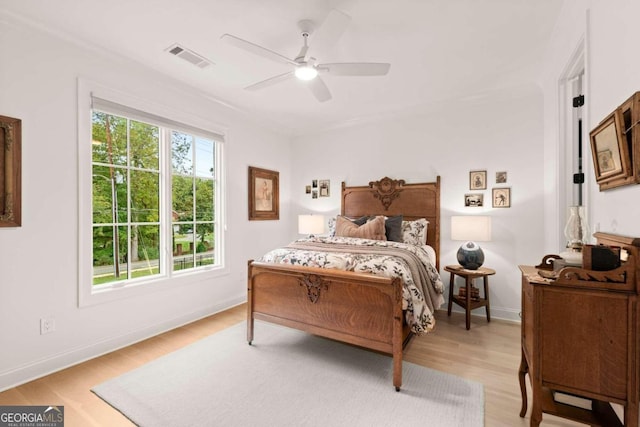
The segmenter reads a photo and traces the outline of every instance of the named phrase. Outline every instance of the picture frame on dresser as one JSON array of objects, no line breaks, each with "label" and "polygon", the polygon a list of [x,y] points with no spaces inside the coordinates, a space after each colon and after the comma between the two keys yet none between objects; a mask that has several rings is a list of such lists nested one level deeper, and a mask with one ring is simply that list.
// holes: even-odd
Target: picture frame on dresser
[{"label": "picture frame on dresser", "polygon": [[248,170],[249,220],[279,220],[279,172],[255,167],[249,166]]}]

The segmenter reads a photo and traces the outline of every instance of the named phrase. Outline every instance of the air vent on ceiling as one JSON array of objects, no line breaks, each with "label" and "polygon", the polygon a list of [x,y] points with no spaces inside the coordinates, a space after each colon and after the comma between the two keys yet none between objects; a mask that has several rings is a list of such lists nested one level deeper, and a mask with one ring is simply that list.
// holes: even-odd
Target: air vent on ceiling
[{"label": "air vent on ceiling", "polygon": [[175,44],[166,49],[166,51],[200,68],[205,68],[213,64],[212,62],[200,55],[191,50],[184,47],[178,44]]}]

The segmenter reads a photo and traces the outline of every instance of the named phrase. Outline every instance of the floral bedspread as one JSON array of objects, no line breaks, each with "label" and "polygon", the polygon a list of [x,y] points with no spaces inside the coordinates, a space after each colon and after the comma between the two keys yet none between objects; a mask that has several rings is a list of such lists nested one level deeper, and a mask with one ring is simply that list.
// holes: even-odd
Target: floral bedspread
[{"label": "floral bedspread", "polygon": [[438,272],[424,247],[396,242],[343,237],[312,237],[298,240],[284,247],[272,250],[263,256],[259,261],[264,262],[338,269],[350,271],[370,273],[387,277],[399,277],[403,283],[403,307],[408,325],[414,333],[420,334],[430,332],[435,325],[434,311],[444,303],[443,292],[444,288]]}]

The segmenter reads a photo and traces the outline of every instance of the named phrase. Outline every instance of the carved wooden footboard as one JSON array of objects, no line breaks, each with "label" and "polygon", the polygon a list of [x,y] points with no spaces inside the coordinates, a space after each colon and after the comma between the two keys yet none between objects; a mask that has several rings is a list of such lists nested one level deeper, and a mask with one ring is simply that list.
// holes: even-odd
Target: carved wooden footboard
[{"label": "carved wooden footboard", "polygon": [[250,344],[254,338],[253,320],[258,319],[294,328],[317,335],[391,354],[393,358],[393,384],[398,391],[402,383],[402,348],[404,340],[402,302],[402,284],[400,279],[329,269],[254,262],[250,261],[248,265],[248,321],[247,338]]}]

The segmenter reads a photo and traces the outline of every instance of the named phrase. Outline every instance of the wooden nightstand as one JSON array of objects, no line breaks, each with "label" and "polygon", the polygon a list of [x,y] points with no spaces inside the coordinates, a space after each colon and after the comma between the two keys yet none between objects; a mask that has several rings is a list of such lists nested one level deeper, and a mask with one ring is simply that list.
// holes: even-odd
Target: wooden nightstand
[{"label": "wooden nightstand", "polygon": [[[453,302],[464,308],[466,313],[466,329],[470,330],[470,324],[471,310],[481,307],[485,307],[487,320],[490,323],[490,310],[488,280],[488,276],[495,274],[495,270],[485,267],[481,267],[476,270],[468,270],[459,265],[447,265],[444,270],[450,273],[449,301],[448,302],[448,315],[451,315],[452,307]],[[483,278],[484,286],[484,294],[482,298],[473,298],[472,294],[473,282],[475,278]],[[454,294],[455,275],[465,278],[465,289],[466,295],[463,297]]]}]

